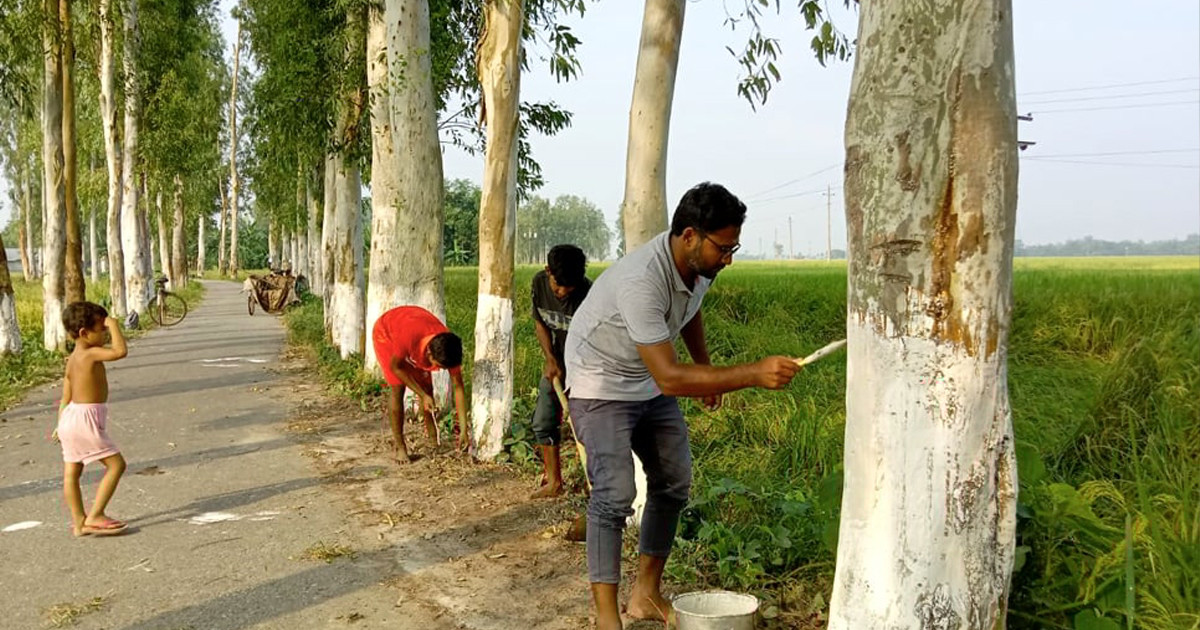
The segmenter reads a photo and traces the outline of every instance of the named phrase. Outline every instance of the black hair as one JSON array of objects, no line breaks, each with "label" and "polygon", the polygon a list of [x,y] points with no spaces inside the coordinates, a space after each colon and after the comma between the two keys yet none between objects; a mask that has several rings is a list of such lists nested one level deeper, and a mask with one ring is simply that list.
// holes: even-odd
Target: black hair
[{"label": "black hair", "polygon": [[671,232],[672,236],[679,236],[689,227],[704,233],[710,233],[729,227],[739,227],[744,223],[746,212],[746,205],[720,184],[705,182],[695,186],[686,192],[678,204],[672,219]]},{"label": "black hair", "polygon": [[428,349],[432,359],[439,365],[445,368],[455,368],[461,366],[463,357],[462,344],[461,339],[453,333],[445,332],[434,336],[429,342]]},{"label": "black hair", "polygon": [[62,319],[63,325],[71,339],[77,339],[80,329],[92,329],[98,321],[102,321],[109,316],[105,308],[95,303],[84,301],[79,301],[70,304],[63,310]]},{"label": "black hair", "polygon": [[570,288],[581,286],[584,282],[586,269],[586,257],[583,251],[577,246],[568,244],[559,244],[550,249],[547,259],[549,271],[558,285]]}]

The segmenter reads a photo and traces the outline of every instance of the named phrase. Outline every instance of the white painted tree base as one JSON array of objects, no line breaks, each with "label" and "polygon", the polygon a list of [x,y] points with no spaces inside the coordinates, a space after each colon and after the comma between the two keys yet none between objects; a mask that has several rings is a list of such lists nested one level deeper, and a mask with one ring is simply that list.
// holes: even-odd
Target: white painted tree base
[{"label": "white painted tree base", "polygon": [[361,353],[364,340],[362,315],[364,310],[363,295],[355,284],[336,282],[332,289],[333,293],[331,304],[333,314],[330,319],[333,344],[339,349],[341,359],[346,359],[352,354]]},{"label": "white painted tree base", "polygon": [[484,461],[491,461],[502,451],[504,438],[509,428],[513,398],[513,318],[512,301],[508,298],[482,293],[478,298],[471,408],[472,425],[474,442],[473,451],[475,458]]},{"label": "white painted tree base", "polygon": [[23,348],[19,330],[14,296],[11,292],[6,294],[0,294],[0,355],[13,354],[19,354]]}]

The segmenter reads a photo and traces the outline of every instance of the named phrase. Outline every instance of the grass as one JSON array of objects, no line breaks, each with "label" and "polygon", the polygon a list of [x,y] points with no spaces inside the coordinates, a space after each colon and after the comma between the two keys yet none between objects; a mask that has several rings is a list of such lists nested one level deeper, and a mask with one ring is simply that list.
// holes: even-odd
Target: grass
[{"label": "grass", "polygon": [[322,541],[318,541],[309,547],[301,554],[300,558],[306,560],[322,561],[328,564],[341,557],[347,557],[352,559],[356,556],[356,552],[344,545],[337,543],[329,545]]},{"label": "grass", "polygon": [[[59,378],[63,368],[63,355],[43,348],[42,287],[40,280],[27,282],[19,278],[13,278],[18,323],[22,339],[22,352],[17,355],[0,357],[0,410],[7,408],[21,397],[28,389]],[[106,276],[98,283],[86,282],[86,296],[88,300],[102,304],[108,304],[108,282]],[[193,308],[199,303],[203,295],[203,286],[193,281],[177,293]],[[147,315],[141,318],[141,330],[125,331],[128,338],[136,338],[155,325],[151,318]]]},{"label": "grass", "polygon": [[[1017,259],[1009,353],[1009,385],[1021,480],[1016,567],[1013,574],[1010,628],[1077,627],[1200,628],[1200,470],[1200,259],[1191,257]],[[754,591],[798,626],[826,612],[837,542],[845,404],[845,362],[825,361],[806,369],[800,380],[784,392],[743,391],[727,396],[722,410],[708,414],[690,401],[682,401],[691,430],[694,465],[692,500],[682,519],[677,550],[667,568],[679,588],[723,587]],[[770,353],[801,356],[844,334],[846,276],[844,262],[739,263],[725,272],[704,303],[710,353],[717,364],[750,361]],[[542,359],[527,315],[530,279],[538,267],[517,268],[515,373],[517,386],[509,457],[533,469],[527,425]],[[345,392],[365,401],[379,384],[323,345],[320,300],[311,299],[287,315],[293,342],[317,347],[323,372]],[[477,285],[475,268],[446,269],[447,321],[472,353]]]},{"label": "grass", "polygon": [[60,603],[47,608],[44,612],[48,627],[59,628],[72,626],[78,623],[81,616],[98,611],[107,604],[105,597],[98,596],[82,603]]}]

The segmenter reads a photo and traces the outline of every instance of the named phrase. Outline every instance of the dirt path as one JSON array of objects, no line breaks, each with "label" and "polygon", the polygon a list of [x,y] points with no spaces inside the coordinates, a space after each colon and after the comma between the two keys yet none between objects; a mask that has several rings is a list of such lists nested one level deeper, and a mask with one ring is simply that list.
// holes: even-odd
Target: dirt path
[{"label": "dirt path", "polygon": [[[562,501],[528,502],[531,482],[500,466],[474,464],[450,455],[434,455],[402,468],[389,461],[378,414],[324,392],[303,354],[286,352],[280,320],[269,316],[248,317],[237,284],[210,281],[204,303],[177,328],[152,332],[132,345],[130,357],[111,368],[111,432],[130,464],[109,512],[132,523],[129,534],[120,537],[72,539],[62,498],[59,448],[47,440],[61,385],[42,386],[0,417],[0,588],[5,597],[3,628],[40,628],[56,620],[109,630],[229,630],[251,628],[577,629],[589,626],[583,547],[561,537],[574,510]],[[100,471],[85,472],[85,499],[90,500]],[[417,452],[430,452],[418,438]]]}]

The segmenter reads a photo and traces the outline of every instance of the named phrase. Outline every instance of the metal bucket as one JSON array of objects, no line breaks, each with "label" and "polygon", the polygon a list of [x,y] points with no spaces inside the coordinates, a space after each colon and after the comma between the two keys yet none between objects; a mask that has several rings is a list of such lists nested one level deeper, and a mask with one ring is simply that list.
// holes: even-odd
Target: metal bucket
[{"label": "metal bucket", "polygon": [[672,605],[676,615],[678,630],[753,630],[755,623],[755,615],[759,604],[757,598],[750,595],[726,591],[707,591],[684,594],[675,598]]}]

